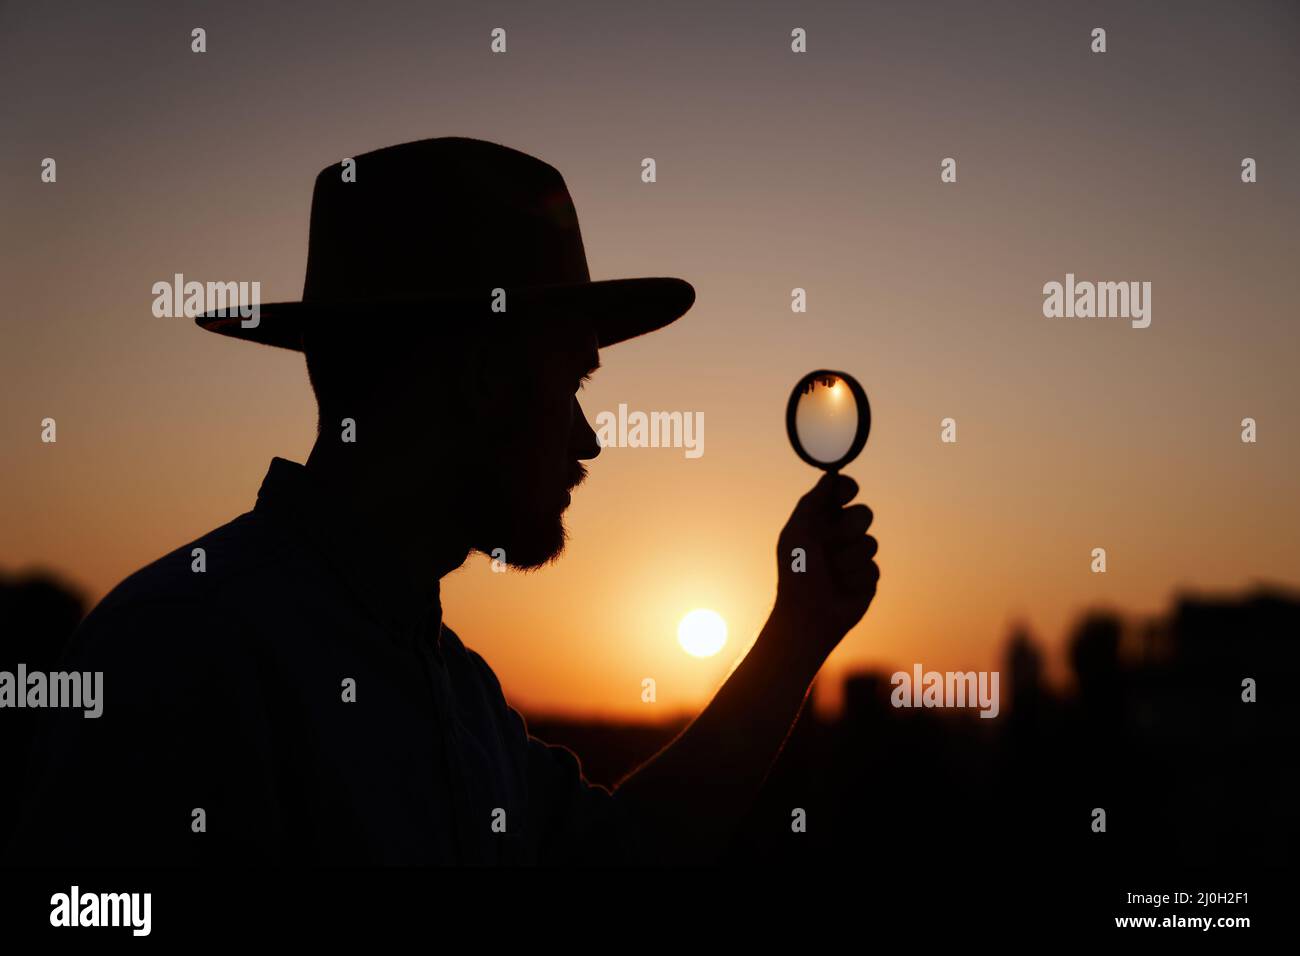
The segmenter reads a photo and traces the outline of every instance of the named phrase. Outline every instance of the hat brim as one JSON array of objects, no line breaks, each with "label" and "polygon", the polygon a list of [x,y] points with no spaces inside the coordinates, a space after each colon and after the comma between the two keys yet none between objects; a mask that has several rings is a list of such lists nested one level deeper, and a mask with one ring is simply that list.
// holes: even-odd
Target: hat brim
[{"label": "hat brim", "polygon": [[208,313],[195,317],[196,324],[208,331],[264,345],[301,351],[303,331],[319,323],[332,323],[366,314],[365,322],[372,325],[381,322],[385,312],[402,313],[401,322],[410,321],[412,311],[429,313],[428,321],[451,320],[472,321],[469,306],[482,310],[484,321],[513,317],[580,316],[591,319],[601,348],[662,328],[684,315],[695,302],[694,286],[679,278],[649,277],[552,284],[506,290],[507,313],[489,313],[482,294],[451,293],[412,297],[373,297],[349,301],[268,303],[259,306],[257,325],[245,328],[241,316]]}]

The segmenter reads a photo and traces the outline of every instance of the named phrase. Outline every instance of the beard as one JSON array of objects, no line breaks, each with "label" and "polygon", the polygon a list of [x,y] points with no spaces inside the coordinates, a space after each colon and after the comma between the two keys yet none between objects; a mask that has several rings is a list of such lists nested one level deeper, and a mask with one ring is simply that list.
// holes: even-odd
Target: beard
[{"label": "beard", "polygon": [[561,516],[557,514],[548,521],[538,521],[526,527],[518,523],[496,535],[496,545],[486,546],[486,542],[477,549],[513,568],[526,571],[537,570],[557,560],[564,550],[568,535]]},{"label": "beard", "polygon": [[[533,571],[555,562],[562,554],[569,539],[562,515],[567,505],[563,496],[586,480],[587,470],[581,463],[574,461],[560,482],[547,483],[520,479],[520,472],[507,466],[489,471],[499,477],[497,481],[482,487],[471,511],[476,517],[473,549],[518,570]],[[542,468],[528,468],[527,474],[546,473]]]},{"label": "beard", "polygon": [[486,529],[477,536],[474,549],[515,569],[526,571],[537,570],[557,560],[564,550],[568,539],[560,502],[542,502],[529,498],[486,503],[485,519],[479,526]]}]

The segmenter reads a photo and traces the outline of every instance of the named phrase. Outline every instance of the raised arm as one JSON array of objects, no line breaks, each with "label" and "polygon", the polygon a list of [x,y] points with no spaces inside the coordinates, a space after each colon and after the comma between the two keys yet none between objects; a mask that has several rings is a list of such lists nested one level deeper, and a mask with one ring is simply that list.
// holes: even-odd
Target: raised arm
[{"label": "raised arm", "polygon": [[[866,533],[873,516],[865,505],[842,507],[857,494],[857,483],[845,476],[826,475],[800,500],[778,539],[778,586],[775,606],[752,649],[697,719],[659,753],[618,784],[614,796],[627,807],[658,848],[664,863],[707,863],[717,858],[755,797],[800,712],[816,673],[846,633],[862,618],[875,594],[879,571],[874,561],[878,543]],[[806,565],[799,571],[794,549],[803,549]]]}]

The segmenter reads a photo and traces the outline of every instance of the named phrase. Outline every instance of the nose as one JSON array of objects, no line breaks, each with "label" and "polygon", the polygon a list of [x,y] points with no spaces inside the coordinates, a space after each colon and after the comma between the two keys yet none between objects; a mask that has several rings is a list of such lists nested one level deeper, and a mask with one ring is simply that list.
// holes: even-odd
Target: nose
[{"label": "nose", "polygon": [[573,410],[570,443],[570,450],[572,455],[579,460],[593,459],[599,455],[601,448],[597,435],[589,424],[575,395],[573,399]]}]

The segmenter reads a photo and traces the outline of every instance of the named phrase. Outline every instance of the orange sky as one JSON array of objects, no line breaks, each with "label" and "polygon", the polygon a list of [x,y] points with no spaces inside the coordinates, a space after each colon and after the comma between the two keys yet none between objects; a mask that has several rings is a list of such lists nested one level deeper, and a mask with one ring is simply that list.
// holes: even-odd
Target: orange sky
[{"label": "orange sky", "polygon": [[[1053,648],[1081,609],[1099,602],[1140,614],[1162,611],[1177,589],[1234,590],[1261,580],[1300,585],[1295,267],[1300,204],[1296,8],[1263,4],[1251,22],[1199,3],[1137,15],[1118,3],[1081,15],[1035,5],[949,6],[945,15],[839,9],[701,13],[684,5],[621,13],[581,4],[558,16],[511,3],[451,13],[410,5],[326,9],[306,30],[285,11],[157,8],[147,19],[93,8],[79,18],[9,5],[0,11],[0,81],[31,94],[9,104],[0,149],[0,285],[9,293],[0,358],[5,493],[0,501],[0,568],[53,567],[97,598],[127,573],[250,507],[271,455],[306,460],[315,417],[301,356],[203,335],[188,320],[153,317],[151,285],[178,272],[202,280],[260,280],[266,302],[301,293],[311,182],[321,166],[381,145],[434,135],[473,135],[527,150],[560,168],[577,203],[593,277],[681,275],[697,287],[697,306],[669,330],[608,350],[582,401],[589,417],[619,407],[705,413],[705,455],[688,459],[681,449],[604,449],[568,513],[572,545],[560,564],[534,575],[494,575],[480,556],[442,582],[447,621],[493,665],[517,706],[638,718],[700,707],[759,629],[774,596],[776,532],[816,475],[786,445],[783,416],[789,390],[805,371],[828,366],[856,374],[873,401],[873,434],[851,473],[875,512],[882,580],[876,603],[827,666],[832,678],[855,666],[994,667],[1010,621],[1021,618]],[[1153,322],[1044,318],[1041,286],[1070,272],[1082,279],[1151,281]],[[725,616],[732,638],[716,659],[689,658],[675,643],[678,619],[697,606]],[[1087,33],[1097,17],[1110,24],[1110,53],[1088,54]],[[485,49],[497,20],[510,29],[510,53],[494,59]],[[792,16],[809,29],[809,55],[788,53]],[[188,52],[189,28],[209,28],[207,59]],[[1258,159],[1260,182],[1239,182],[1240,157]],[[639,700],[644,676],[658,681],[657,711]],[[1089,573],[1090,550],[1108,548],[1108,574]],[[808,289],[808,314],[790,313],[791,288]],[[958,183],[939,183],[939,161],[958,159]],[[1238,440],[1243,416],[1259,421],[1258,444]],[[39,182],[42,157],[58,159],[58,183]],[[657,158],[659,182],[639,182],[642,157]],[[58,420],[58,444],[39,442],[43,417]],[[958,443],[938,441],[943,417],[957,419]]]}]

